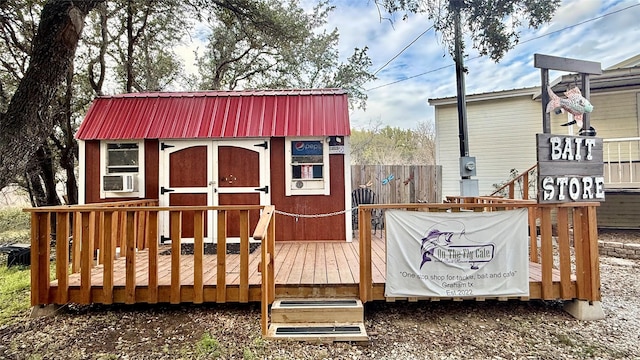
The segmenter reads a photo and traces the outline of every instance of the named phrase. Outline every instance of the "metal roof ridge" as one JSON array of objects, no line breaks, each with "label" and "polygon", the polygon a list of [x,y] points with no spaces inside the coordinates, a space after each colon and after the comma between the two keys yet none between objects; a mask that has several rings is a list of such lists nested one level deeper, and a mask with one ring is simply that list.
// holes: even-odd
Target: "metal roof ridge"
[{"label": "metal roof ridge", "polygon": [[298,89],[258,89],[236,90],[210,90],[188,91],[150,91],[130,93],[125,93],[99,96],[98,99],[127,98],[175,98],[198,97],[248,96],[299,96],[322,95],[343,95],[348,94],[346,90],[339,88]]}]

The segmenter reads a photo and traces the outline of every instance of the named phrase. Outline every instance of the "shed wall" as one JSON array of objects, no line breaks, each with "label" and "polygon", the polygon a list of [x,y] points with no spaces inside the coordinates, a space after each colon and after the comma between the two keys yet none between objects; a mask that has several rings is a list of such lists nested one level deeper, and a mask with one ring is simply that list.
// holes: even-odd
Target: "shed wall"
[{"label": "shed wall", "polygon": [[[345,210],[345,197],[344,154],[330,154],[330,182],[331,191],[330,195],[311,195],[285,196],[285,138],[272,138],[271,143],[271,184],[272,188],[271,199],[277,210],[289,213],[309,215],[314,214],[325,214]],[[278,214],[276,221],[276,240],[346,240],[345,214],[331,216],[307,218],[303,217],[297,218]]]},{"label": "shed wall", "polygon": [[[84,165],[85,173],[85,196],[84,203],[94,203],[131,200],[139,198],[131,198],[123,197],[115,199],[113,198],[101,199],[100,194],[100,166],[101,162],[100,153],[100,141],[96,140],[85,141],[85,154],[86,160]],[[145,198],[152,199],[157,199],[159,192],[159,143],[157,139],[148,139],[144,141],[145,167]]]}]

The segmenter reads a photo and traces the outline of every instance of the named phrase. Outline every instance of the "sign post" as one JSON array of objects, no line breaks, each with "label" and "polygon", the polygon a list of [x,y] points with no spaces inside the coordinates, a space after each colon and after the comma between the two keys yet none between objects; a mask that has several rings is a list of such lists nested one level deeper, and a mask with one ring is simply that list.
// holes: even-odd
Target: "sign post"
[{"label": "sign post", "polygon": [[[589,136],[575,136],[551,135],[550,115],[546,112],[550,97],[548,91],[549,85],[548,70],[556,70],[580,73],[581,77],[582,89],[581,93],[588,99],[590,93],[589,82],[589,74],[602,74],[600,63],[545,55],[534,54],[534,66],[541,69],[542,95],[543,134],[537,134],[538,188],[538,203],[554,203],[588,201],[604,201],[603,150],[602,139]],[[583,130],[590,130],[589,113],[583,113]]]}]

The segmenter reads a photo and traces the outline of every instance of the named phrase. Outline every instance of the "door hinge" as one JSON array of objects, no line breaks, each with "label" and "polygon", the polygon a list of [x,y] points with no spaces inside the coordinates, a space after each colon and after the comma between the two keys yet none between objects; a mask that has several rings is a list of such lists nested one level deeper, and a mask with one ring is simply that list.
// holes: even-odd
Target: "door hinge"
[{"label": "door hinge", "polygon": [[161,142],[161,150],[164,151],[165,149],[175,147],[174,145],[170,145],[163,142],[162,144]]},{"label": "door hinge", "polygon": [[269,142],[265,141],[262,143],[258,144],[254,144],[254,146],[259,147],[263,147],[264,149],[268,149],[268,143]]},{"label": "door hinge", "polygon": [[269,186],[265,186],[261,188],[257,188],[253,190],[265,192],[267,195],[269,192]]},{"label": "door hinge", "polygon": [[167,237],[163,235],[160,238],[160,244],[164,244],[166,242],[171,242],[171,238],[169,237]]},{"label": "door hinge", "polygon": [[163,187],[162,186],[160,191],[161,195],[164,195],[166,193],[176,191],[173,189]]}]

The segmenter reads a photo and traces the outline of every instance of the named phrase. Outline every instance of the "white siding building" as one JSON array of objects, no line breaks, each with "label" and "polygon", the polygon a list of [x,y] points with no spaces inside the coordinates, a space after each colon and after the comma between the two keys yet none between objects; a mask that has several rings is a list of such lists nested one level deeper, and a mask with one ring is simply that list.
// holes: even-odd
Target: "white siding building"
[{"label": "white siding building", "polygon": [[[476,169],[480,195],[490,195],[495,189],[494,184],[500,184],[509,180],[511,170],[515,169],[521,173],[536,164],[536,134],[542,132],[542,109],[539,86],[527,88],[467,95],[467,111],[469,155],[476,157],[477,164]],[[605,70],[602,75],[591,76],[591,96],[590,100],[594,107],[590,120],[591,125],[597,130],[597,136],[605,139],[636,137],[640,136],[640,66],[635,62],[628,60],[615,67]],[[459,160],[460,154],[456,97],[447,98],[430,99],[429,103],[435,107],[436,144],[436,163],[442,166],[442,196],[460,196],[460,185]],[[555,134],[564,134],[577,133],[579,129],[575,126],[563,127],[559,125],[568,122],[567,114],[551,115],[551,132]],[[560,96],[569,86],[580,85],[579,76],[573,74],[562,77],[553,82],[553,91]]]}]

